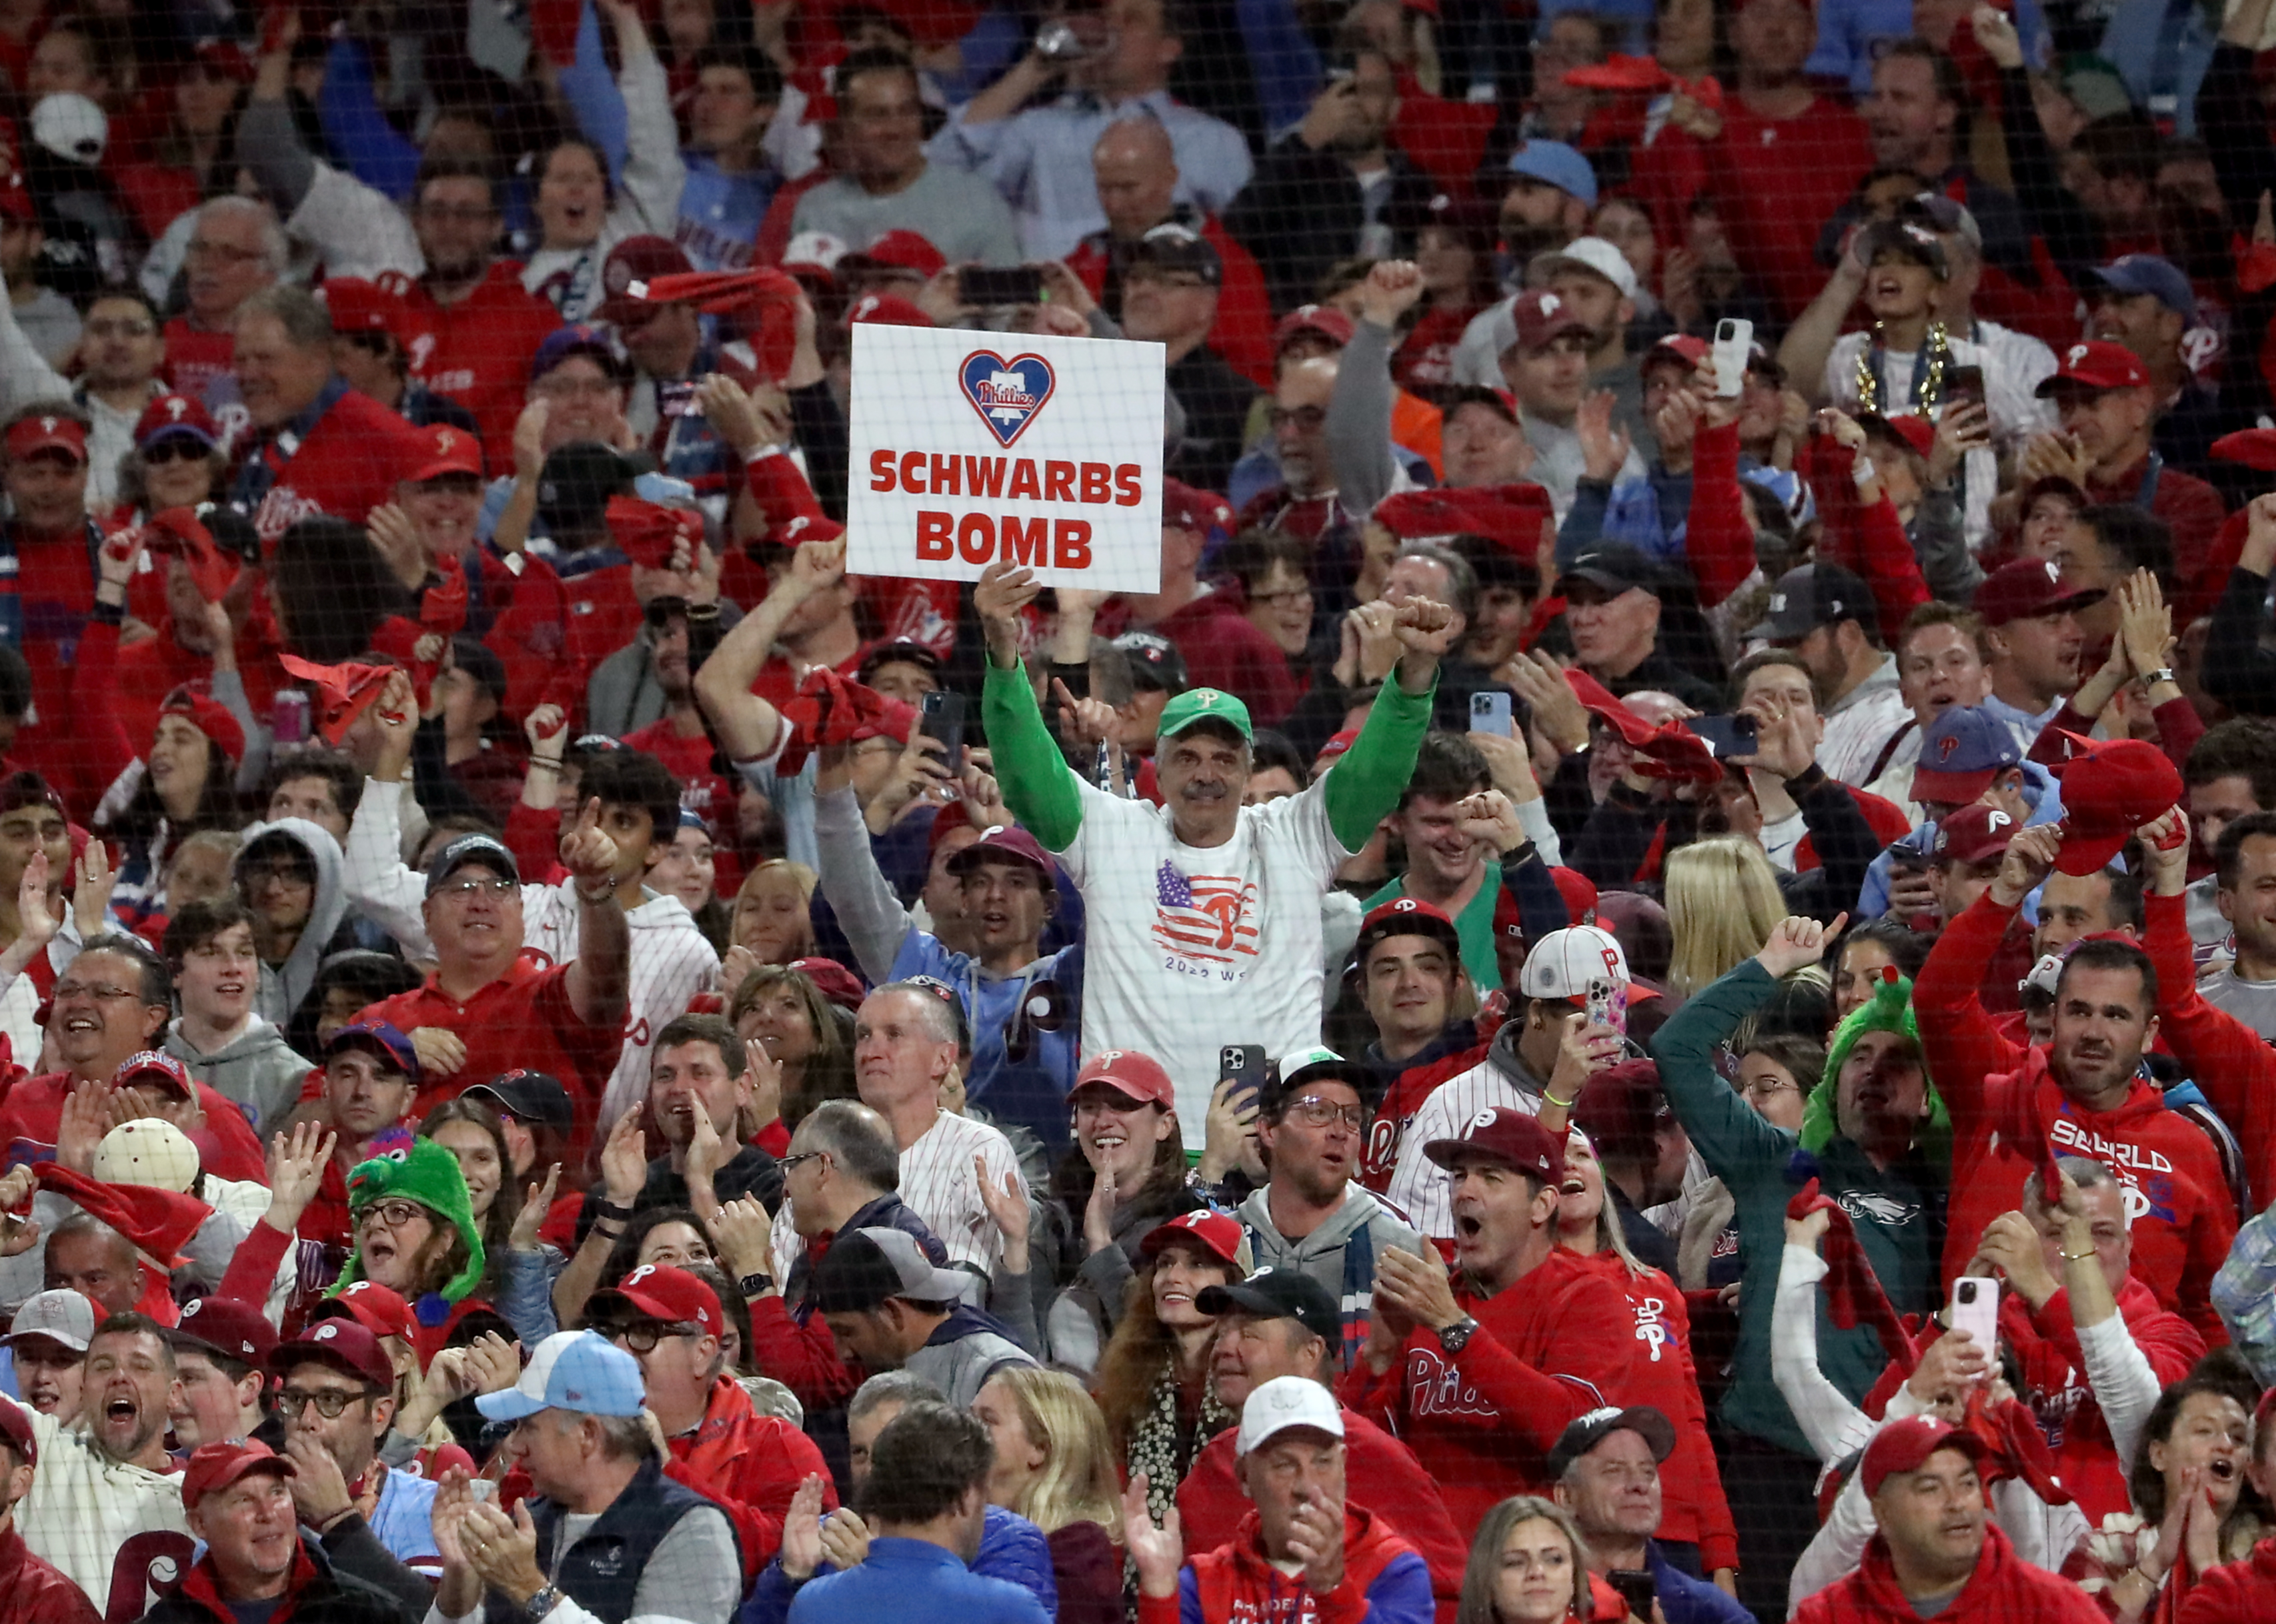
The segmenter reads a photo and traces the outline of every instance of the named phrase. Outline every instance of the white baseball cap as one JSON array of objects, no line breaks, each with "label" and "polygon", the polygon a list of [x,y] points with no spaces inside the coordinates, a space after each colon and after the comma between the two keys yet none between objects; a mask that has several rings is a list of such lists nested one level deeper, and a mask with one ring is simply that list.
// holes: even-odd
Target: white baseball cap
[{"label": "white baseball cap", "polygon": [[785,249],[780,263],[785,267],[810,267],[826,272],[834,272],[837,264],[848,250],[846,242],[840,238],[827,231],[810,230],[793,235]]},{"label": "white baseball cap", "polygon": [[34,140],[51,153],[72,161],[90,165],[100,163],[107,145],[108,120],[96,102],[77,93],[56,92],[42,98],[34,110],[30,126]]},{"label": "white baseball cap", "polygon": [[1545,269],[1552,271],[1558,262],[1571,261],[1599,276],[1614,285],[1623,298],[1633,298],[1638,291],[1638,279],[1634,268],[1619,248],[1607,239],[1594,235],[1579,237],[1567,245],[1540,256]]},{"label": "white baseball cap", "polygon": [[1309,1428],[1341,1439],[1346,1433],[1339,1403],[1327,1387],[1309,1378],[1291,1376],[1273,1378],[1253,1389],[1244,1404],[1236,1440],[1236,1457],[1248,1456],[1279,1432],[1294,1428]]},{"label": "white baseball cap", "polygon": [[1548,932],[1528,955],[1520,975],[1520,992],[1529,998],[1579,999],[1586,997],[1590,983],[1610,979],[1617,990],[1629,985],[1630,975],[1623,950],[1612,934],[1595,926],[1581,925]]},{"label": "white baseball cap", "polygon": [[95,1307],[88,1298],[74,1289],[57,1288],[42,1291],[27,1299],[17,1312],[7,1337],[0,1338],[0,1345],[13,1346],[25,1338],[38,1334],[56,1341],[74,1352],[84,1353],[96,1329]]},{"label": "white baseball cap", "polygon": [[160,1188],[178,1193],[190,1193],[201,1169],[200,1156],[193,1142],[178,1128],[161,1119],[148,1118],[125,1122],[107,1132],[98,1145],[92,1163],[92,1176],[103,1183]]}]

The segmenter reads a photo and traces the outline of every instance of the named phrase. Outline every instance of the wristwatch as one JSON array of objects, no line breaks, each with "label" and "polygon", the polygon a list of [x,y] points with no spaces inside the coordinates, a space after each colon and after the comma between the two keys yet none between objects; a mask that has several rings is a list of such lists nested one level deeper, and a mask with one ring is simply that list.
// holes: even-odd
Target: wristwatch
[{"label": "wristwatch", "polygon": [[776,1282],[771,1275],[763,1271],[745,1274],[738,1279],[737,1286],[740,1294],[747,1299],[757,1296],[775,1289]]},{"label": "wristwatch", "polygon": [[535,1591],[525,1605],[524,1613],[530,1624],[538,1624],[565,1598],[558,1587],[550,1583]]},{"label": "wristwatch", "polygon": [[1462,1319],[1438,1331],[1437,1334],[1442,1352],[1450,1357],[1459,1356],[1479,1327],[1475,1318],[1465,1316]]}]

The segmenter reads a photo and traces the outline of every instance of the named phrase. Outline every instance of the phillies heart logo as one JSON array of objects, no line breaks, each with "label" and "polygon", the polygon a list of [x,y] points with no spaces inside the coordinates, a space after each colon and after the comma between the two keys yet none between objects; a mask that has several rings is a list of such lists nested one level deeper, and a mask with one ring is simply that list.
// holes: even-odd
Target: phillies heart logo
[{"label": "phillies heart logo", "polygon": [[965,396],[1003,446],[1009,448],[1035,420],[1053,393],[1056,377],[1049,362],[1037,354],[1025,353],[1006,360],[990,350],[969,353],[960,364],[959,379]]}]

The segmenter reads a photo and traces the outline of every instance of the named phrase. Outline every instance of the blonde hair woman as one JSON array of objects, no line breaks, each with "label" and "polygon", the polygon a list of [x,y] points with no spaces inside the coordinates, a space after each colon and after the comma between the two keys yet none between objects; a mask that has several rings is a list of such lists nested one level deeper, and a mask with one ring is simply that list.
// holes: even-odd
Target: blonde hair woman
[{"label": "blonde hair woman", "polygon": [[1105,1420],[1096,1403],[1074,1378],[1057,1370],[1021,1367],[1001,1370],[986,1383],[974,1401],[973,1414],[990,1431],[995,1452],[988,1485],[988,1500],[1028,1519],[1043,1530],[1051,1550],[1058,1594],[1058,1624],[1121,1624],[1123,1564],[1114,1537],[1120,1517],[1119,1486]]},{"label": "blonde hair woman", "polygon": [[1673,940],[1670,982],[1679,993],[1688,998],[1759,952],[1788,911],[1768,858],[1754,840],[1737,837],[1719,837],[1681,846],[1667,857],[1665,902]]},{"label": "blonde hair woman", "polygon": [[730,935],[732,945],[747,950],[762,965],[785,965],[812,953],[814,940],[809,906],[818,882],[814,869],[784,858],[762,862],[750,870],[737,893],[731,918]]}]

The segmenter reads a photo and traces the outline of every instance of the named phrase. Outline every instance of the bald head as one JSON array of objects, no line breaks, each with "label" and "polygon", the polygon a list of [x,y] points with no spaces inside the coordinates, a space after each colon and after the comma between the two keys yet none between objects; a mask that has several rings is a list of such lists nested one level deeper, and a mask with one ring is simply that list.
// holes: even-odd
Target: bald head
[{"label": "bald head", "polygon": [[1112,237],[1131,241],[1170,217],[1179,176],[1172,146],[1165,129],[1153,118],[1133,118],[1111,124],[1094,145],[1093,158],[1096,193]]}]

